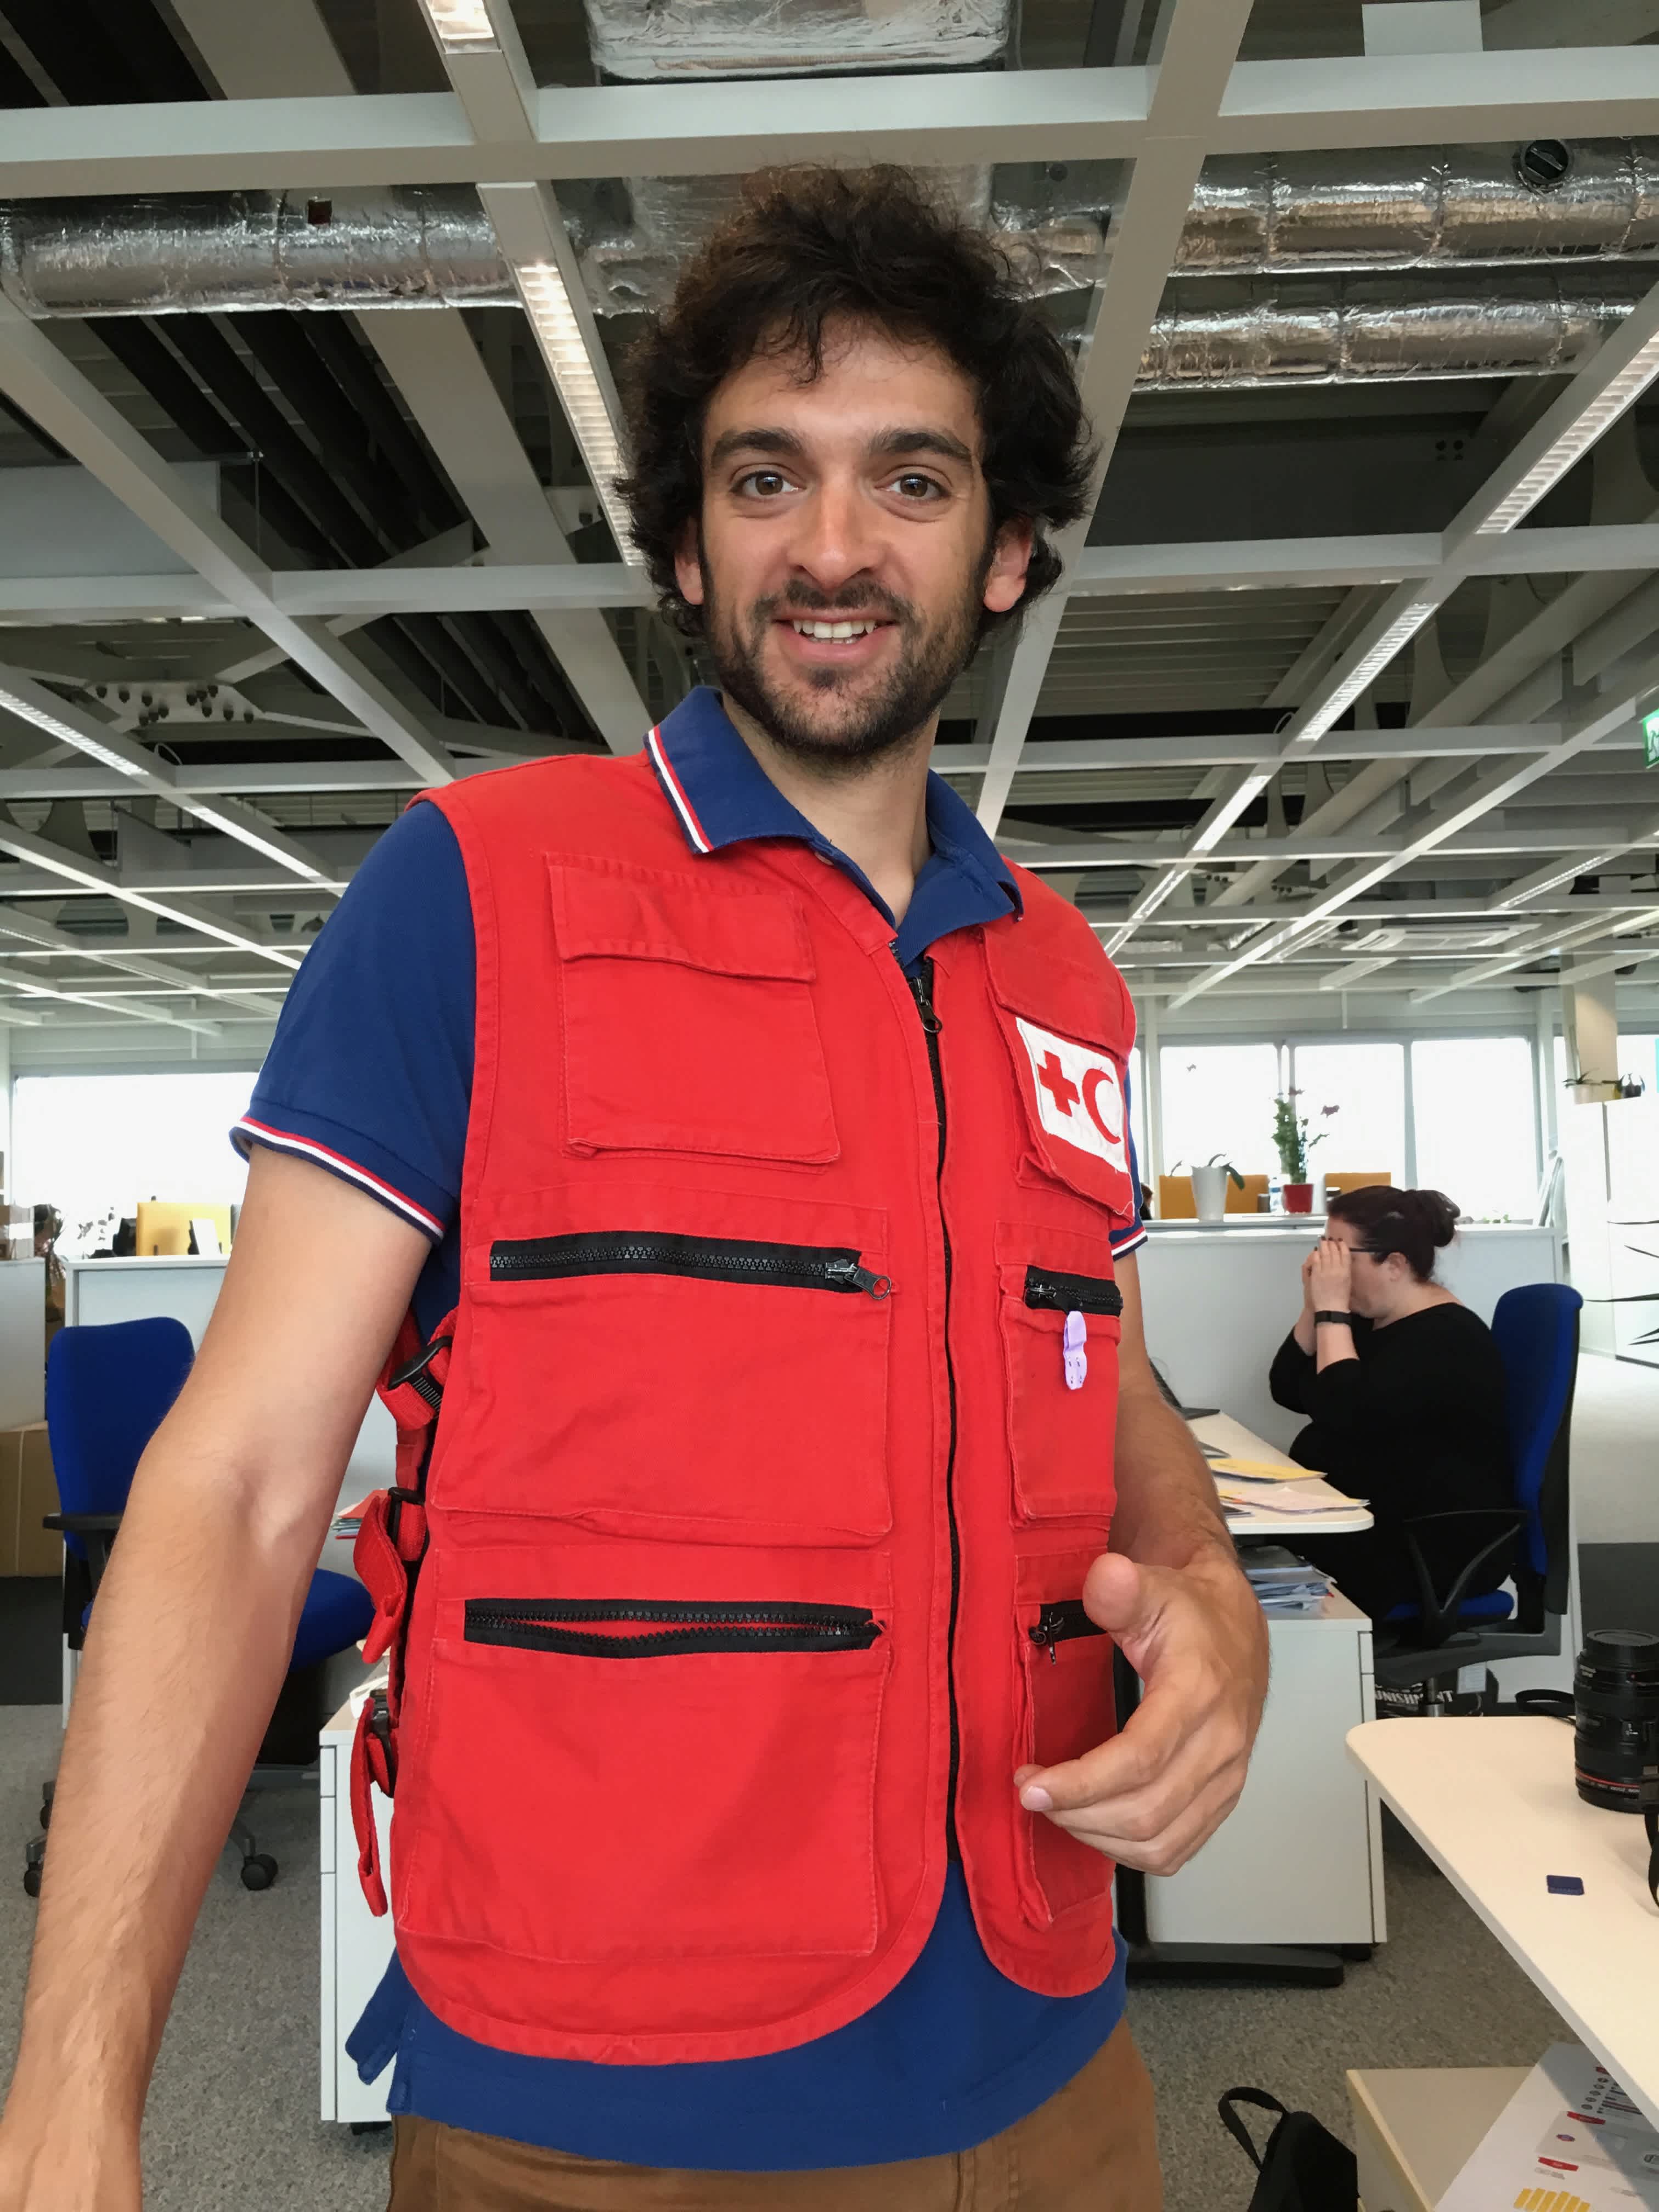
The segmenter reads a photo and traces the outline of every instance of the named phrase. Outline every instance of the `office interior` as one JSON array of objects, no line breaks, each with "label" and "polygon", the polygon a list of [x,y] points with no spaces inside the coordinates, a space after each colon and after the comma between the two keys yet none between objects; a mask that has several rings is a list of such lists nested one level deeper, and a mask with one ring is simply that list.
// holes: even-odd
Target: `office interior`
[{"label": "office interior", "polygon": [[[1126,977],[1138,1013],[1130,1097],[1150,1237],[1139,1257],[1150,1347],[1176,1397],[1278,1455],[1298,1427],[1266,1387],[1329,1191],[1382,1181],[1449,1193],[1462,1213],[1443,1278],[1486,1321],[1512,1289],[1568,1285],[1582,1299],[1556,1645],[1496,1664],[1498,1693],[1571,1686],[1576,1644],[1591,1629],[1659,1626],[1659,0],[1038,0],[644,9],[626,0],[0,0],[0,2071],[9,2063],[34,1905],[20,1879],[63,1727],[62,1540],[40,1527],[44,1335],[172,1316],[198,1345],[233,1247],[245,1171],[229,1147],[294,972],[379,836],[430,784],[556,753],[629,751],[708,671],[660,617],[617,515],[614,372],[744,170],[803,155],[927,166],[995,234],[1071,349],[1102,448],[1095,501],[1043,615],[969,666],[944,703],[933,762],[1002,848],[1076,905]],[[1337,1592],[1273,1628],[1280,1723],[1241,1811],[1188,1870],[1136,1899],[1142,1948],[1295,1949],[1335,1963],[1322,1982],[1242,1966],[1132,1978],[1130,2017],[1157,2083],[1170,2212],[1244,2206],[1252,2177],[1214,2117],[1220,2092],[1249,2081],[1357,2138],[1351,2070],[1526,2069],[1554,2042],[1599,2037],[1595,1995],[1571,2000],[1346,1740],[1379,1710],[1370,1626]],[[383,2111],[337,2051],[385,1929],[363,1918],[332,1808],[343,1702],[304,1781],[250,1802],[271,1887],[243,1887],[233,1849],[211,1887],[156,2077],[147,2152],[155,2206],[367,2207],[383,2202]],[[1659,1918],[1634,1892],[1624,1934],[1585,1939],[1608,1984],[1659,1967]],[[340,1505],[389,1478],[391,1424],[371,1407]],[[1316,1140],[1299,1163],[1273,1141],[1283,1097]],[[1632,2094],[1659,2114],[1659,2043]],[[35,1207],[62,1215],[50,1255],[33,1251]],[[1194,1170],[1233,1166],[1218,1213]],[[349,1577],[351,1546],[331,1531],[320,1566]]]}]

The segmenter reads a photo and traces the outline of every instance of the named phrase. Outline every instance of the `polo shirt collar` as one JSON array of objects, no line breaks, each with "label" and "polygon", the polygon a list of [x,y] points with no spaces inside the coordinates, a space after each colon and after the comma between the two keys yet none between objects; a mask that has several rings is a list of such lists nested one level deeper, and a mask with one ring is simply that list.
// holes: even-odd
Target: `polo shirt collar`
[{"label": "polo shirt collar", "polygon": [[[691,849],[704,855],[750,838],[786,837],[801,840],[840,864],[863,883],[862,873],[772,783],[726,713],[719,694],[709,686],[699,686],[647,735],[647,751]],[[969,878],[994,901],[985,919],[1008,911],[1021,915],[1024,903],[1014,876],[969,806],[940,776],[929,771],[925,805],[933,861]]]}]

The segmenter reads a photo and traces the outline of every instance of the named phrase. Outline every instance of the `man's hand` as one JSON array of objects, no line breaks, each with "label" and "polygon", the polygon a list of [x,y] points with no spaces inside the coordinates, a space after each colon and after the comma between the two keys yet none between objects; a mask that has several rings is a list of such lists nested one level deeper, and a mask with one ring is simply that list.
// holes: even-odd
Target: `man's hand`
[{"label": "man's hand", "polygon": [[1120,1735],[1092,1751],[1050,1768],[1022,1766],[1012,1778],[1023,1804],[1120,1863],[1157,1875],[1171,1875],[1198,1850],[1230,1813],[1240,1795],[1267,1691],[1267,1631],[1260,1604],[1235,1565],[1218,1551],[1180,1568],[1139,1565],[1117,1553],[1103,1553],[1093,1561],[1081,1591],[1085,1611],[1121,1648],[1144,1683],[1141,1702]]}]

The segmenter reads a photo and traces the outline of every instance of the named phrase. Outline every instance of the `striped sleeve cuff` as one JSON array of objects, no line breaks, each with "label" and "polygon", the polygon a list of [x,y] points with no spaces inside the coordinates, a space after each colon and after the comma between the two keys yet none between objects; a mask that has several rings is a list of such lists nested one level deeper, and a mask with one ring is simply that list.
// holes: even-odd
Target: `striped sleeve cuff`
[{"label": "striped sleeve cuff", "polygon": [[446,1224],[437,1215],[382,1176],[313,1137],[279,1127],[250,1115],[241,1118],[231,1129],[231,1142],[246,1159],[255,1143],[305,1158],[366,1192],[391,1211],[410,1222],[436,1243],[446,1234]]},{"label": "striped sleeve cuff", "polygon": [[1119,1259],[1132,1255],[1149,1241],[1147,1231],[1142,1224],[1137,1221],[1131,1228],[1113,1234],[1110,1240],[1114,1259]]}]

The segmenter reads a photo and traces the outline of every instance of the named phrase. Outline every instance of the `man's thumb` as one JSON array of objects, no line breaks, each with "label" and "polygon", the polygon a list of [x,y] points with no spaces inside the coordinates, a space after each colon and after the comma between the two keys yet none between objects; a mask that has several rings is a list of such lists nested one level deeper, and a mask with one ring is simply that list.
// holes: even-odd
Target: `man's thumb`
[{"label": "man's thumb", "polygon": [[1149,1626],[1157,1606],[1151,1580],[1133,1561],[1121,1554],[1107,1553],[1094,1560],[1088,1572],[1082,1592],[1089,1617],[1120,1641]]}]

